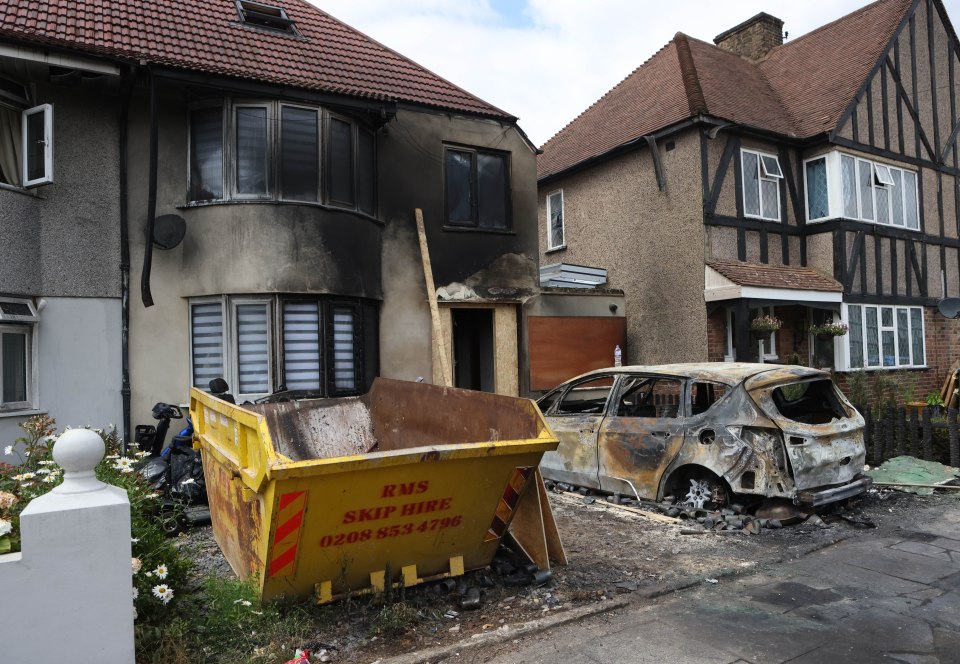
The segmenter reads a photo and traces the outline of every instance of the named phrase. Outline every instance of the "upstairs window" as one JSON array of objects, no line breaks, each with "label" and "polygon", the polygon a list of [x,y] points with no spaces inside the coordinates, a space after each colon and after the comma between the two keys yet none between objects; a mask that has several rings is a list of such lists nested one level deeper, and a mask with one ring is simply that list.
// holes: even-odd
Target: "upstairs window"
[{"label": "upstairs window", "polygon": [[806,161],[804,165],[808,221],[813,221],[840,218],[901,227],[919,231],[918,181],[916,172],[838,152],[831,153]]},{"label": "upstairs window", "polygon": [[561,190],[547,195],[547,224],[548,250],[563,248],[565,244],[564,210],[563,203],[563,192]]},{"label": "upstairs window", "polygon": [[509,166],[507,154],[459,147],[448,147],[445,151],[445,176],[446,224],[451,226],[490,230],[508,230],[511,226],[510,211]]},{"label": "upstairs window", "polygon": [[190,173],[188,197],[193,202],[232,200],[276,200],[288,202],[317,203],[353,210],[372,216],[376,214],[376,146],[374,132],[355,121],[315,107],[277,102],[252,102],[228,100],[226,106],[198,107],[190,112]]},{"label": "upstairs window", "polygon": [[743,192],[744,212],[745,216],[780,222],[781,217],[780,208],[780,182],[783,177],[777,156],[744,149],[741,153],[743,180]]},{"label": "upstairs window", "polygon": [[295,34],[294,23],[283,8],[249,0],[237,0],[236,4],[241,20],[246,24]]},{"label": "upstairs window", "polygon": [[30,107],[24,85],[0,78],[0,184],[21,188],[30,188],[53,182],[53,107],[49,104]]}]

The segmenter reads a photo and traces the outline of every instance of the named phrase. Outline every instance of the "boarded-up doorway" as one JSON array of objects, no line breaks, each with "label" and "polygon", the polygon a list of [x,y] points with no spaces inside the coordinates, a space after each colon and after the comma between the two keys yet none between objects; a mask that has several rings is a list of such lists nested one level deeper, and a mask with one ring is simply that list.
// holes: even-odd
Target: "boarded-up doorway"
[{"label": "boarded-up doorway", "polygon": [[452,309],[454,374],[454,382],[456,387],[489,392],[495,392],[493,309],[464,308]]}]

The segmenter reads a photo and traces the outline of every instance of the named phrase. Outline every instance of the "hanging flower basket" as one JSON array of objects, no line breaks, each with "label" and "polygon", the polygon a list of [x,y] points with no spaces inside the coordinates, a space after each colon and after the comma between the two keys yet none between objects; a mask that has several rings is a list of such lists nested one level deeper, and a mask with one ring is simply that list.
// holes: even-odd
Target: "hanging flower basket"
[{"label": "hanging flower basket", "polygon": [[782,327],[782,321],[777,317],[769,315],[762,315],[751,320],[750,325],[750,332],[763,335],[767,335],[778,330]]},{"label": "hanging flower basket", "polygon": [[822,340],[846,335],[848,331],[848,324],[841,322],[828,321],[820,325],[814,325],[810,327],[810,332]]}]

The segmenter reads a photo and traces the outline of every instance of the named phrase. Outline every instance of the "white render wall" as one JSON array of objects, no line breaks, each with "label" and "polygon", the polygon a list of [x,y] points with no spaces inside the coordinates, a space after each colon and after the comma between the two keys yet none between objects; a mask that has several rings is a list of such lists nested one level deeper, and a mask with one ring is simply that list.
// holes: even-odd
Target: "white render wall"
[{"label": "white render wall", "polygon": [[[50,297],[40,313],[36,330],[38,334],[37,375],[39,391],[39,410],[55,418],[60,431],[68,425],[102,427],[112,423],[120,427],[122,417],[121,382],[121,301],[117,298],[56,298]],[[0,416],[0,449],[24,434],[17,424],[26,418],[22,416]],[[4,458],[0,453],[0,462],[14,463],[14,458]]]},{"label": "white render wall", "polygon": [[62,435],[54,446],[53,457],[64,470],[64,482],[49,493],[33,500],[21,514],[22,552],[0,556],[0,662],[15,664],[51,659],[80,664],[133,664],[135,658],[131,555],[131,527],[130,506],[126,491],[96,480],[92,470],[104,455],[104,443],[97,434],[86,430],[73,430]]}]

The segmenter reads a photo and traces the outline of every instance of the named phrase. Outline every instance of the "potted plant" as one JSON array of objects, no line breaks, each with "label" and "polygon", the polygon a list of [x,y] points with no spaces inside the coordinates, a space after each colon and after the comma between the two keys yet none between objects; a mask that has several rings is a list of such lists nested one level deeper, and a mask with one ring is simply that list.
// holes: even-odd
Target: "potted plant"
[{"label": "potted plant", "polygon": [[750,332],[752,337],[756,340],[764,339],[774,332],[778,330],[782,327],[782,321],[778,318],[771,315],[764,314],[755,318],[750,321]]},{"label": "potted plant", "polygon": [[821,339],[828,339],[834,337],[843,336],[847,334],[849,328],[847,323],[831,320],[818,325],[813,325],[809,328],[810,333]]},{"label": "potted plant", "polygon": [[941,416],[945,403],[939,392],[932,392],[926,396],[926,405],[931,409],[931,413],[934,417]]}]

